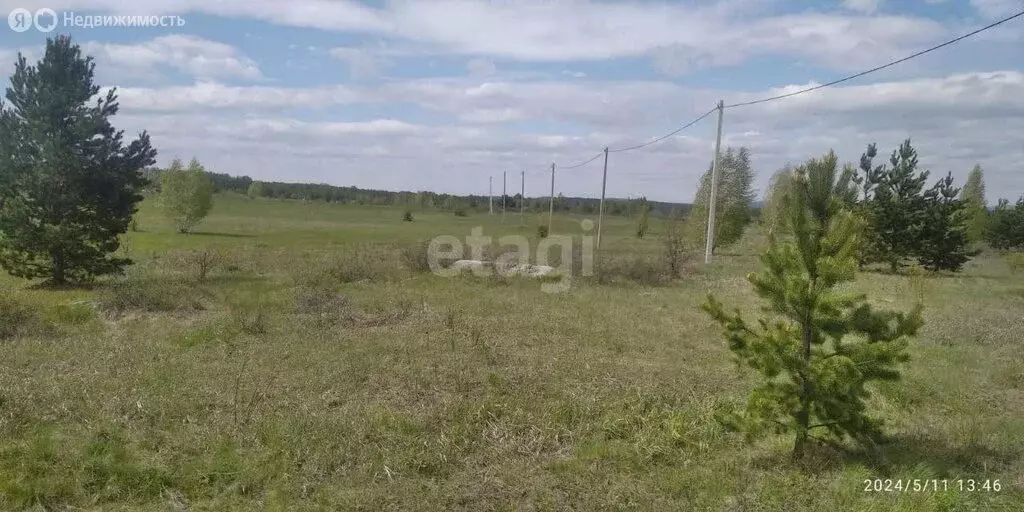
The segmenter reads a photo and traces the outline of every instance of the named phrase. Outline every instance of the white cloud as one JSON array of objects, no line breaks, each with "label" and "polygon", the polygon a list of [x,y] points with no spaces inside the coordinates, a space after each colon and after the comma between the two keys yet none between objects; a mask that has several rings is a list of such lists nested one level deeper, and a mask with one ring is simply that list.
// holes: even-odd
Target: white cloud
[{"label": "white cloud", "polygon": [[[485,173],[494,168],[527,169],[528,191],[546,190],[543,173],[553,160],[561,165],[583,161],[605,146],[622,147],[653,139],[707,110],[719,96],[736,102],[803,88],[804,83],[746,94],[694,89],[666,82],[473,82],[463,79],[387,83],[379,87],[294,89],[259,87],[235,88],[206,83],[184,88],[124,89],[118,127],[149,130],[163,155],[194,154],[217,162],[218,171],[295,180],[324,180],[337,184],[397,188],[419,188],[466,193],[487,185]],[[923,165],[942,175],[950,169],[961,183],[974,162],[986,167],[989,189],[1011,198],[1024,193],[1024,177],[1017,164],[1024,159],[1024,150],[1015,134],[1024,132],[1024,71],[1001,71],[829,88],[779,101],[726,111],[723,143],[751,146],[761,188],[775,168],[835,149],[845,161],[856,161],[868,142],[877,142],[885,155],[905,137],[913,137]],[[644,193],[651,198],[690,201],[697,179],[710,160],[714,128],[713,116],[676,137],[637,151],[615,154],[610,160],[609,194]],[[424,126],[393,119],[359,122],[314,122],[288,118],[284,108],[395,101],[395,97],[447,115],[449,122]],[[567,194],[591,193],[599,183],[600,162],[570,172],[581,179],[558,180],[558,190]],[[573,133],[507,131],[502,124],[511,121],[545,121],[576,127]]]},{"label": "white cloud", "polygon": [[119,89],[120,101],[126,106],[130,105],[133,110],[176,112],[207,109],[249,109],[270,110],[309,107],[321,107],[356,103],[364,100],[354,89],[343,86],[334,86],[314,88],[290,88],[257,86],[247,87],[228,86],[212,82],[200,82],[190,86],[177,86],[157,88],[124,87]]},{"label": "white cloud", "polygon": [[504,108],[489,109],[485,108],[472,110],[458,115],[461,121],[471,123],[502,123],[523,120],[526,116],[521,110],[509,107]]},{"label": "white cloud", "polygon": [[337,47],[329,50],[329,55],[347,63],[349,67],[350,77],[354,79],[366,79],[379,77],[384,69],[393,65],[393,61],[379,54],[368,48]]},{"label": "white cloud", "polygon": [[309,122],[292,119],[251,118],[243,120],[242,127],[248,135],[260,138],[264,136],[272,136],[276,134],[297,134],[305,136],[338,136],[360,135],[371,136],[394,135],[403,135],[420,133],[424,128],[419,126],[392,119],[381,119],[364,122]]},{"label": "white cloud", "polygon": [[971,5],[976,8],[981,15],[986,18],[999,18],[1024,10],[1024,3],[1019,0],[970,0]]},{"label": "white cloud", "polygon": [[[264,0],[154,0],[146,3],[146,12],[179,14],[187,20],[188,14],[201,13],[237,18],[253,18],[276,24],[376,35],[419,48],[418,52],[448,53],[541,62],[657,56],[659,68],[682,71],[695,63],[718,65],[737,63],[753,57],[780,52],[813,58],[821,65],[846,68],[893,55],[949,35],[941,23],[922,18],[891,16],[868,17],[806,12],[777,16],[760,16],[761,3],[748,0],[721,0],[710,3],[615,3],[586,0],[570,0],[559,2],[489,2],[478,0],[390,1],[382,8],[374,8],[349,0],[294,0],[287,2]],[[118,0],[17,1],[29,7],[45,3],[52,8],[135,13],[136,7]],[[992,4],[1000,0],[973,0]]]},{"label": "white cloud", "polygon": [[844,7],[851,10],[868,14],[871,14],[878,10],[878,9],[883,0],[843,0]]},{"label": "white cloud", "polygon": [[233,46],[190,35],[170,35],[158,37],[146,42],[137,44],[120,44],[97,42],[87,42],[82,45],[84,53],[96,57],[102,70],[119,73],[119,76],[129,76],[134,77],[150,75],[162,67],[168,67],[185,73],[192,77],[201,79],[224,78],[261,79],[262,75],[258,66],[253,60],[240,54]]},{"label": "white cloud", "polygon": [[494,75],[498,69],[492,60],[484,58],[472,58],[467,63],[466,68],[470,75],[476,77],[485,77]]}]

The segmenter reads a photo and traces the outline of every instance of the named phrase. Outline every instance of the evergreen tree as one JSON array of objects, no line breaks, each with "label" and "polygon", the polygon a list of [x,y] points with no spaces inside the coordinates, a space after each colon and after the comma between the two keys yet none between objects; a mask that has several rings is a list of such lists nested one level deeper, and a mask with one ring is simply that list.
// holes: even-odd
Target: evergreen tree
[{"label": "evergreen tree", "polygon": [[983,240],[989,218],[985,196],[985,187],[982,168],[976,164],[969,174],[961,196],[965,204],[968,234],[970,241],[976,243]]},{"label": "evergreen tree", "polygon": [[986,233],[986,241],[991,247],[1001,250],[1024,249],[1024,195],[1017,202],[1013,208],[1006,199],[1000,199],[991,216]]},{"label": "evergreen tree", "polygon": [[[735,150],[731,147],[719,156],[719,188],[716,203],[716,232],[713,249],[730,245],[738,241],[742,236],[746,227],[752,220],[752,207],[755,197],[753,186],[754,173],[751,167],[750,152],[745,146]],[[704,243],[706,239],[706,230],[710,199],[713,163],[703,176],[691,212],[691,219],[702,219],[698,222],[690,222],[691,237]]]},{"label": "evergreen tree", "polygon": [[793,173],[792,167],[788,165],[775,173],[772,177],[765,195],[760,220],[762,225],[768,235],[785,233],[788,226],[787,217],[787,198]]},{"label": "evergreen tree", "polygon": [[842,284],[856,279],[858,238],[863,222],[846,207],[856,192],[851,183],[853,169],[838,172],[836,155],[831,152],[821,159],[812,159],[797,169],[792,184],[788,223],[794,240],[782,244],[772,236],[769,248],[762,257],[763,271],[747,276],[757,294],[768,302],[774,316],[749,326],[737,310],[729,314],[713,296],[701,307],[723,326],[726,339],[739,364],[753,368],[763,373],[763,381],[751,394],[744,412],[725,415],[720,419],[752,436],[765,431],[795,432],[794,457],[802,456],[807,442],[818,428],[834,439],[850,438],[868,444],[880,437],[880,421],[867,416],[868,381],[898,379],[897,364],[907,360],[907,337],[915,335],[922,324],[920,304],[909,314],[873,310],[864,295],[850,292]]},{"label": "evergreen tree", "polygon": [[123,141],[123,132],[114,130],[109,119],[119,111],[115,88],[99,96],[100,87],[93,83],[95,65],[91,57],[83,57],[79,46],[65,36],[47,40],[43,59],[31,67],[20,53],[4,101],[0,105],[0,265],[12,275],[26,278],[47,277],[55,284],[85,281],[99,275],[118,272],[131,260],[112,256],[119,247],[119,235],[125,233],[142,197],[139,190],[146,184],[140,170],[154,163],[155,152],[145,131],[126,146]]},{"label": "evergreen tree", "polygon": [[212,208],[212,198],[214,190],[214,185],[208,174],[198,161],[193,157],[187,169],[183,169],[180,160],[176,159],[171,163],[170,167],[161,174],[161,205],[166,216],[171,219],[179,233],[187,233],[204,218]]},{"label": "evergreen tree", "polygon": [[967,249],[969,241],[966,220],[966,204],[957,197],[961,190],[953,187],[953,180],[951,173],[939,180],[934,187],[925,193],[925,215],[920,234],[920,247],[916,250],[918,262],[925,268],[934,271],[941,270],[960,271],[965,263],[978,252]]},{"label": "evergreen tree", "polygon": [[922,192],[930,171],[917,172],[918,161],[917,154],[908,138],[890,156],[890,165],[871,169],[870,151],[874,146],[869,146],[869,152],[862,157],[861,170],[870,170],[861,179],[862,188],[871,196],[866,201],[865,216],[870,222],[870,234],[868,238],[871,247],[862,253],[868,260],[888,263],[892,272],[896,272],[903,260],[915,254],[921,243],[921,229],[924,216],[925,204]]}]

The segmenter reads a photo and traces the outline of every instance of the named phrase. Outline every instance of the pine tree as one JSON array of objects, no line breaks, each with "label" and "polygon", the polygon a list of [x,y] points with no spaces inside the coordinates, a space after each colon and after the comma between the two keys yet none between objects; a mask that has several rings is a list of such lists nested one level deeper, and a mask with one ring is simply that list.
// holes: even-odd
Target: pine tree
[{"label": "pine tree", "polygon": [[834,152],[819,159],[813,159],[798,168],[792,181],[789,223],[793,241],[781,243],[772,236],[769,249],[762,255],[763,271],[747,275],[757,294],[767,301],[774,315],[748,326],[738,310],[731,314],[711,295],[702,308],[723,326],[726,339],[738,363],[762,372],[764,381],[750,394],[745,411],[725,415],[719,419],[751,436],[767,431],[795,433],[793,456],[801,457],[809,440],[818,428],[837,441],[849,437],[867,445],[879,439],[881,422],[867,415],[868,381],[898,379],[898,364],[907,360],[908,337],[915,335],[922,324],[920,304],[909,314],[873,310],[864,295],[850,292],[842,284],[856,279],[858,238],[863,222],[847,208],[854,195],[851,167],[840,173]]},{"label": "pine tree", "polygon": [[[755,197],[753,186],[754,175],[751,165],[749,150],[744,146],[736,150],[730,147],[719,156],[719,188],[716,203],[716,232],[713,249],[730,245],[738,241],[753,218],[752,207]],[[703,176],[690,215],[691,219],[702,219],[698,222],[690,222],[690,237],[703,243],[706,239],[706,230],[710,199],[713,163]]]},{"label": "pine tree", "polygon": [[1024,195],[1017,201],[1015,206],[1011,207],[1008,200],[1000,199],[996,207],[992,213],[986,233],[986,241],[992,248],[1001,250],[1024,249]]},{"label": "pine tree", "polygon": [[867,152],[862,158],[861,171],[870,170],[861,179],[863,188],[870,196],[865,205],[865,216],[870,222],[869,248],[862,253],[868,260],[889,263],[891,271],[895,273],[903,260],[915,254],[921,243],[920,233],[924,216],[925,205],[922,192],[930,171],[917,172],[918,161],[917,154],[908,138],[890,156],[890,165],[871,169],[871,158]]},{"label": "pine tree", "polygon": [[961,196],[965,203],[968,236],[971,242],[976,243],[983,240],[989,218],[985,196],[985,187],[982,168],[976,164],[969,174]]},{"label": "pine tree", "polygon": [[969,243],[966,219],[966,205],[957,196],[961,190],[953,187],[953,180],[951,173],[939,180],[934,187],[925,193],[925,215],[920,234],[920,246],[916,251],[918,261],[924,268],[935,271],[939,270],[960,271],[965,263],[978,252],[967,249]]},{"label": "pine tree", "polygon": [[187,233],[199,223],[209,212],[212,208],[212,200],[214,188],[213,183],[205,169],[194,157],[190,162],[187,169],[183,169],[180,160],[175,159],[168,168],[161,175],[161,192],[160,201],[165,215],[174,223],[176,230],[180,233]]},{"label": "pine tree", "polygon": [[769,236],[785,233],[788,226],[787,217],[787,198],[793,173],[792,167],[787,165],[772,176],[767,190],[764,197],[760,220],[763,227]]},{"label": "pine tree", "polygon": [[48,277],[53,284],[88,281],[98,275],[118,272],[132,261],[112,256],[120,246],[119,235],[125,233],[141,199],[140,189],[146,184],[140,170],[153,163],[156,154],[145,131],[126,146],[123,141],[123,132],[114,130],[109,119],[119,111],[115,88],[100,95],[100,87],[93,83],[95,63],[67,36],[47,40],[43,59],[31,67],[19,53],[10,87],[6,89],[7,104],[0,104],[0,265],[12,275],[25,278]]}]

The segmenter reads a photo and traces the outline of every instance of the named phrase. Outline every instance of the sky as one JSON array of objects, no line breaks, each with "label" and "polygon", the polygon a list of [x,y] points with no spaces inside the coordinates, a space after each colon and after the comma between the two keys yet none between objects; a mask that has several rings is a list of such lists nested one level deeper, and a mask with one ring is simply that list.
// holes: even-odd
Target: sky
[{"label": "sky", "polygon": [[[0,25],[0,66],[6,87],[19,51],[33,62],[41,56],[47,37],[67,34],[95,59],[97,84],[117,87],[121,109],[111,122],[130,137],[147,130],[164,166],[173,158],[198,158],[209,170],[265,180],[324,183],[377,189],[487,194],[491,178],[494,194],[519,192],[523,171],[527,196],[547,196],[555,163],[555,191],[569,196],[600,197],[603,157],[577,168],[558,170],[588,160],[602,151],[651,142],[713,109],[719,99],[730,105],[821,84],[908,55],[1024,9],[1024,0],[697,0],[675,1],[565,0],[148,0],[142,3],[119,0],[0,0],[0,10],[52,8],[59,19],[53,32],[15,31]],[[843,162],[857,162],[868,143],[875,143],[885,157],[909,136],[933,182],[950,171],[961,185],[975,163],[984,168],[989,201],[1024,195],[1024,17],[962,42],[857,80],[786,99],[723,111],[722,146],[750,148],[760,194],[775,170],[835,150]],[[608,155],[608,197],[646,196],[652,200],[690,202],[713,156],[717,112],[691,127],[645,148]],[[72,26],[63,20],[92,15],[178,16],[182,26]]]}]

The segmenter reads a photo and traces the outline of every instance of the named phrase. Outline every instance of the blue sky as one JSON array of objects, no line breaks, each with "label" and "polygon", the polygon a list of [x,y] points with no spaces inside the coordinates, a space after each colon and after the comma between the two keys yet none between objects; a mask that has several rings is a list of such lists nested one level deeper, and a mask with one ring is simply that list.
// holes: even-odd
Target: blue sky
[{"label": "blue sky", "polygon": [[[130,133],[147,129],[160,153],[159,161],[196,156],[212,170],[257,178],[407,190],[486,194],[488,178],[527,172],[527,195],[545,195],[551,162],[565,166],[585,160],[603,148],[629,146],[668,132],[710,109],[719,98],[734,103],[821,83],[909,54],[1023,9],[1021,0],[854,0],[819,2],[769,0],[615,1],[331,0],[152,0],[133,5],[119,0],[0,1],[0,10],[52,8],[62,20],[64,14],[181,16],[183,27],[70,27],[59,24],[53,33],[0,31],[0,63],[9,75],[17,51],[37,60],[47,36],[69,33],[97,62],[97,81],[120,89],[122,109],[114,124]],[[1024,20],[1020,18],[974,39],[856,81],[779,102],[725,111],[724,144],[751,148],[760,188],[777,168],[833,149],[851,163],[871,141],[885,153],[912,136],[925,166],[936,176],[950,171],[961,180],[976,162],[985,168],[990,200],[1024,193]],[[660,200],[689,201],[711,157],[715,122],[714,115],[679,135],[637,151],[614,154],[609,163],[609,196],[643,195]],[[601,161],[557,174],[557,191],[569,195],[598,196]]]}]

